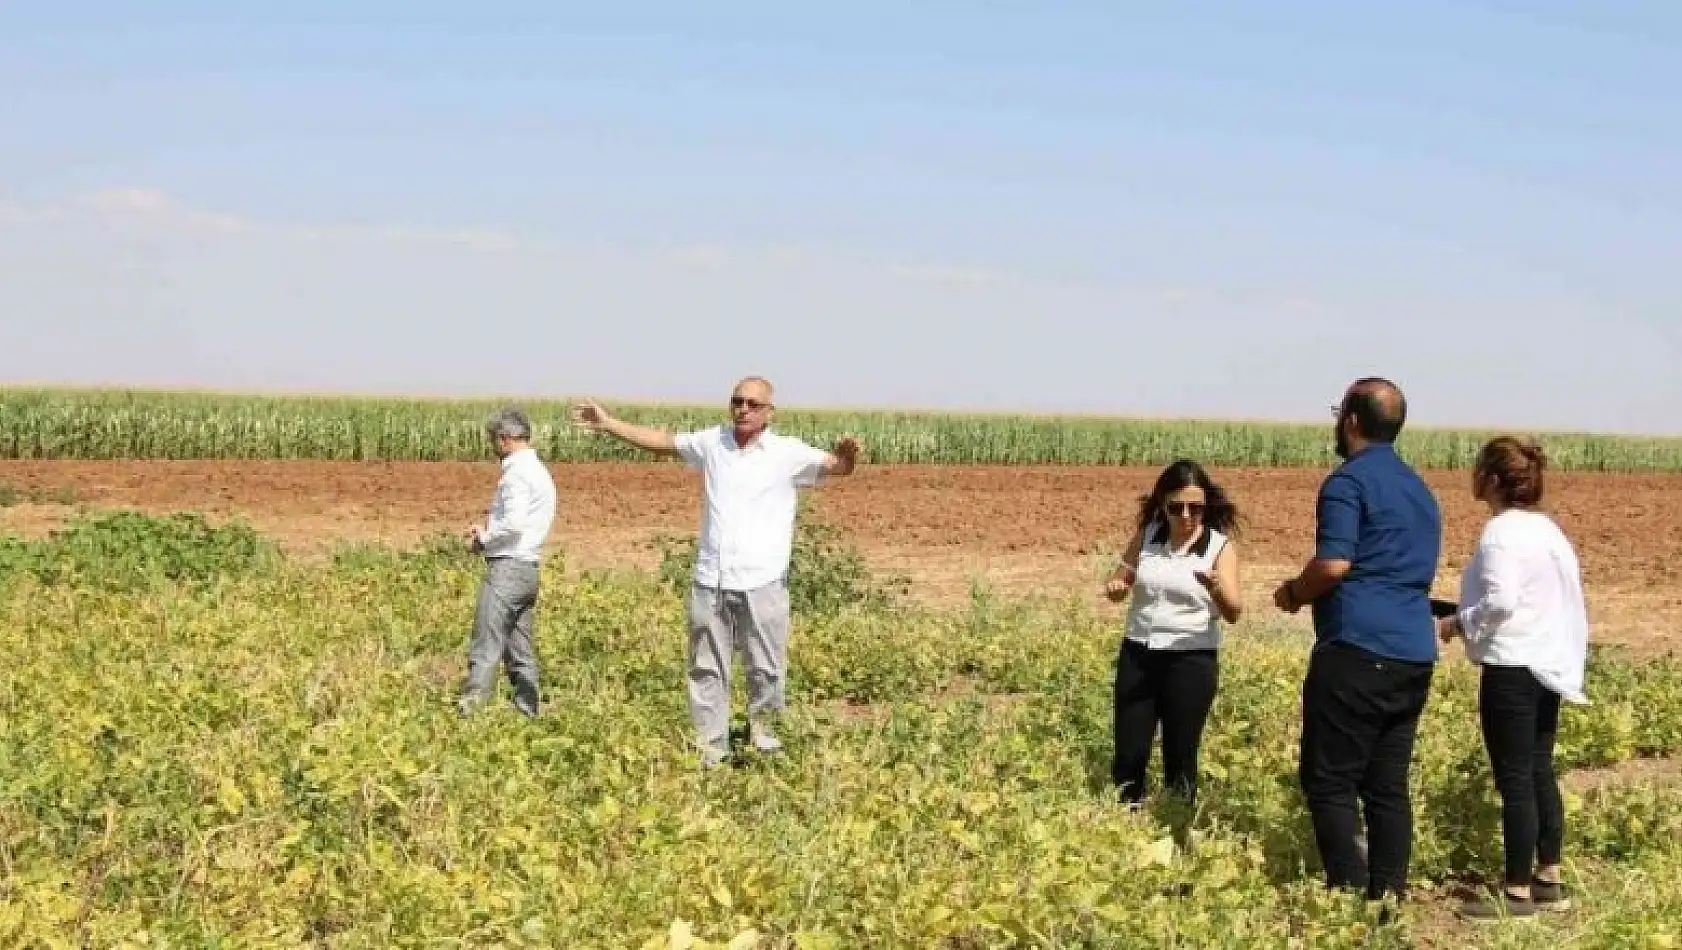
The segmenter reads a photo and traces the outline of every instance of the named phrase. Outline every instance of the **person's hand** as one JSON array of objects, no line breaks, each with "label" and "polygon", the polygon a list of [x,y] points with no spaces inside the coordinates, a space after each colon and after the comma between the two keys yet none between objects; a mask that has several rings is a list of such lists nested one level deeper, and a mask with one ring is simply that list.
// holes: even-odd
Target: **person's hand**
[{"label": "person's hand", "polygon": [[1274,594],[1274,601],[1277,608],[1282,611],[1291,614],[1296,614],[1302,605],[1296,602],[1292,594],[1290,581],[1286,581],[1277,588]]},{"label": "person's hand", "polygon": [[592,400],[585,400],[571,407],[570,415],[575,425],[596,432],[603,431],[613,421],[611,415],[597,403]]},{"label": "person's hand", "polygon": [[838,440],[831,452],[845,464],[852,465],[856,463],[862,449],[861,444],[857,438],[849,436]]},{"label": "person's hand", "polygon": [[1124,564],[1113,573],[1104,586],[1104,594],[1110,601],[1118,603],[1125,599],[1133,583],[1133,570]]},{"label": "person's hand", "polygon": [[1104,587],[1104,595],[1112,602],[1118,603],[1125,599],[1130,586],[1124,577],[1117,576],[1109,578]]},{"label": "person's hand", "polygon": [[1457,616],[1447,616],[1436,619],[1437,634],[1440,641],[1446,645],[1461,633]]}]

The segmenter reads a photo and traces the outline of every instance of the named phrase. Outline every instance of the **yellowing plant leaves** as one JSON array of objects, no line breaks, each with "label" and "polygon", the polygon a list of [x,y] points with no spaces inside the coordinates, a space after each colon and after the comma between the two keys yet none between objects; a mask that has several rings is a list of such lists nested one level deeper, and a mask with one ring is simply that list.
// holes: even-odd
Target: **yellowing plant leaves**
[{"label": "yellowing plant leaves", "polygon": [[759,946],[762,940],[761,934],[756,929],[749,929],[738,934],[728,942],[726,950],[753,950]]},{"label": "yellowing plant leaves", "polygon": [[238,815],[244,809],[246,802],[245,796],[233,779],[224,776],[219,782],[217,794],[217,803],[221,809],[231,815]]},{"label": "yellowing plant leaves", "polygon": [[1154,866],[1166,866],[1172,864],[1176,853],[1176,846],[1172,837],[1162,837],[1153,842],[1144,849],[1141,857],[1142,863]]}]

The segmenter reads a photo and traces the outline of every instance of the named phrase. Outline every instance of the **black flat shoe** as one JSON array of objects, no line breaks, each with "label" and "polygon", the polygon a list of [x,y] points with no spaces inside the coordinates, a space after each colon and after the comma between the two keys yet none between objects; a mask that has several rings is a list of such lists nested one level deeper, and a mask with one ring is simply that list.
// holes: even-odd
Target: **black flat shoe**
[{"label": "black flat shoe", "polygon": [[1572,907],[1570,893],[1562,882],[1546,882],[1534,879],[1531,885],[1531,899],[1539,911],[1562,911]]},{"label": "black flat shoe", "polygon": [[1538,912],[1536,902],[1530,899],[1524,899],[1502,892],[1490,898],[1467,901],[1457,912],[1462,918],[1479,921],[1497,921],[1507,919],[1520,919],[1534,917]]}]

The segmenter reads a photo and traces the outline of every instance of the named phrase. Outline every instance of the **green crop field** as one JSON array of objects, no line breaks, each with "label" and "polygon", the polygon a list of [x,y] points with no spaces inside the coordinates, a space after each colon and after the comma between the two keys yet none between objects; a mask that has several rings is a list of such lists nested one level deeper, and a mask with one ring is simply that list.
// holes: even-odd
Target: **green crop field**
[{"label": "green crop field", "polygon": [[[292,561],[240,524],[91,511],[46,539],[0,541],[0,946],[25,947],[567,947],[571,948],[1408,947],[1420,938],[1513,947],[1673,947],[1682,915],[1682,787],[1617,781],[1570,794],[1567,873],[1580,907],[1556,918],[1446,934],[1428,899],[1383,924],[1359,901],[1324,892],[1294,774],[1296,694],[1307,651],[1300,637],[1249,621],[1233,630],[1204,751],[1205,786],[1195,815],[1164,801],[1130,814],[1105,792],[1115,625],[1071,604],[999,601],[980,592],[961,610],[916,608],[864,571],[841,539],[803,533],[794,568],[796,616],[785,755],[702,774],[686,741],[678,549],[662,574],[577,575],[550,559],[538,626],[547,712],[526,722],[503,702],[466,721],[452,710],[479,567],[454,544],[409,551],[346,547],[329,561]],[[1423,895],[1447,880],[1492,880],[1500,866],[1499,818],[1477,726],[1475,677],[1466,663],[1446,663],[1434,687],[1416,758],[1415,884]],[[1560,756],[1572,768],[1682,752],[1682,665],[1596,652],[1588,677],[1593,706],[1565,711]]]},{"label": "green crop field", "polygon": [[[0,389],[0,459],[219,459],[478,460],[486,457],[481,422],[497,401],[246,396]],[[1222,466],[1323,466],[1333,461],[1329,419],[1322,425],[972,415],[904,412],[780,410],[778,428],[825,444],[846,433],[862,438],[874,463],[1157,465],[1185,456]],[[1555,467],[1566,470],[1682,472],[1682,439],[1551,433],[1541,435]],[[569,425],[563,401],[539,401],[526,404],[538,427],[538,449],[553,462],[574,462],[638,458],[635,452],[613,440],[592,438]],[[1405,433],[1398,447],[1409,460],[1424,468],[1460,468],[1469,464],[1488,432],[1434,429],[1420,425]],[[723,408],[611,407],[630,420],[675,427],[707,426],[723,419]]]}]

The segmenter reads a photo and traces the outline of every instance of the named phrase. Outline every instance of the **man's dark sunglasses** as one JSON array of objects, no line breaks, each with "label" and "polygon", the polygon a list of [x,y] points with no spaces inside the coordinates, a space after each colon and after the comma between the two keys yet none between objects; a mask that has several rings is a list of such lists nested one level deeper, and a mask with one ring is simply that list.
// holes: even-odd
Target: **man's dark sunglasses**
[{"label": "man's dark sunglasses", "polygon": [[768,408],[772,404],[741,396],[732,395],[730,398],[730,407],[734,410],[745,406],[751,410],[758,410]]}]

